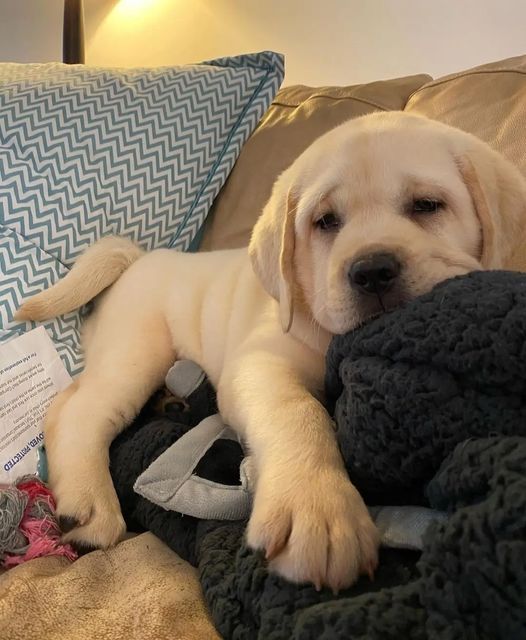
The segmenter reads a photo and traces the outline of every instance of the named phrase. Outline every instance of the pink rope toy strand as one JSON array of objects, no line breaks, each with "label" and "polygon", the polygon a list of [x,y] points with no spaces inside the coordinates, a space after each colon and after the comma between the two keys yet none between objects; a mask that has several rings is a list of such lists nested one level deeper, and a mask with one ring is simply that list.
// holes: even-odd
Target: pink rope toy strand
[{"label": "pink rope toy strand", "polygon": [[43,482],[33,476],[28,476],[19,479],[15,485],[0,487],[0,564],[5,568],[9,568],[35,558],[53,555],[63,556],[71,561],[77,559],[78,555],[70,545],[61,543],[61,533],[55,515],[55,501],[50,491]]}]

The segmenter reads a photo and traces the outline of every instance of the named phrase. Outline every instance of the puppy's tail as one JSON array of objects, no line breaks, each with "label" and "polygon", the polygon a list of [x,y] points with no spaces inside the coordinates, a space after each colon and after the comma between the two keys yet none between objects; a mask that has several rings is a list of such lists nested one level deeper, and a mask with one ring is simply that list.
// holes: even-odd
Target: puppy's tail
[{"label": "puppy's tail", "polygon": [[50,288],[39,293],[24,302],[15,315],[14,319],[22,321],[28,320],[41,321],[61,315],[78,308],[91,300],[106,288],[115,282],[130,265],[142,256],[144,252],[130,240],[115,236],[109,236],[102,239],[87,249],[77,260],[69,273]]}]

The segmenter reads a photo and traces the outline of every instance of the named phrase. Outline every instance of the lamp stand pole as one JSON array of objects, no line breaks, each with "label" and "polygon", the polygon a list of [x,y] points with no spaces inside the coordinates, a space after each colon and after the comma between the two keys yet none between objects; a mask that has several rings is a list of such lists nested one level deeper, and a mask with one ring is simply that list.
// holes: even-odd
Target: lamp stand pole
[{"label": "lamp stand pole", "polygon": [[69,64],[83,64],[85,60],[84,53],[84,34],[83,5],[82,0],[64,0],[63,35],[63,62]]}]

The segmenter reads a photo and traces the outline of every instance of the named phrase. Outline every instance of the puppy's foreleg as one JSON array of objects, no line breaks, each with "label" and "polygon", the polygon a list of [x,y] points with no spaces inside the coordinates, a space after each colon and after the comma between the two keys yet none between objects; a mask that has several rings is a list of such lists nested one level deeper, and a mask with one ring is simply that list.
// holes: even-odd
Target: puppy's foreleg
[{"label": "puppy's foreleg", "polygon": [[220,409],[226,421],[241,431],[255,460],[257,472],[255,500],[247,532],[247,540],[251,547],[264,550],[271,568],[288,579],[298,582],[311,582],[318,586],[327,586],[335,590],[348,586],[361,574],[372,575],[377,563],[378,534],[360,495],[348,478],[336,443],[331,420],[323,406],[306,389],[306,383],[284,355],[278,355],[273,351],[254,351],[239,359],[225,372],[219,387]]}]

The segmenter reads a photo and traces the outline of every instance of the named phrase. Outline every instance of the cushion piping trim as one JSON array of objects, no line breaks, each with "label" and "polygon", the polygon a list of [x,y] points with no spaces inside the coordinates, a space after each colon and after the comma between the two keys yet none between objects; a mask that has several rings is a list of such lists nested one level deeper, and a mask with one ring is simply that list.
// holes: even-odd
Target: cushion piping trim
[{"label": "cushion piping trim", "polygon": [[203,183],[192,204],[189,210],[170,241],[167,246],[172,248],[185,228],[189,219],[191,218],[202,197],[203,193],[207,188],[215,175],[225,155],[230,148],[232,139],[237,132],[248,111],[252,107],[255,100],[260,94],[262,89],[267,83],[271,73],[274,71],[274,67],[268,66],[259,68],[266,71],[264,76],[254,90],[249,100],[239,115],[226,140],[215,162],[209,171],[206,179]]}]

